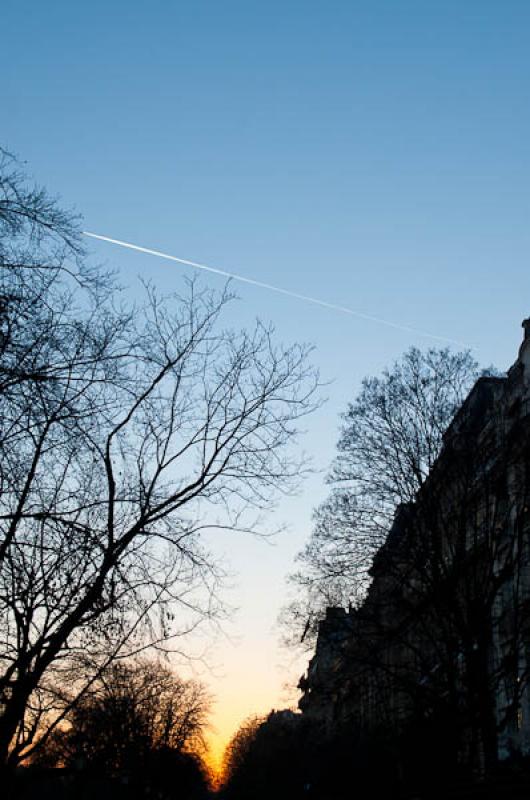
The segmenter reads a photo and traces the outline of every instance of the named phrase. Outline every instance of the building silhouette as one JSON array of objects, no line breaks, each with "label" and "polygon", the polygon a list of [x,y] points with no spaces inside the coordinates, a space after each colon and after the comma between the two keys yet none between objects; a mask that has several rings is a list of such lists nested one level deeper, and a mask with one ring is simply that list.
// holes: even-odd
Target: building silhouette
[{"label": "building silhouette", "polygon": [[445,756],[480,771],[515,754],[530,755],[530,320],[523,321],[524,337],[517,359],[505,376],[484,376],[476,382],[445,434],[442,450],[415,501],[398,507],[384,545],[377,552],[370,572],[371,583],[362,604],[354,609],[329,608],[320,624],[315,651],[306,674],[300,679],[300,710],[330,731],[348,725],[367,735],[379,731],[390,731],[398,738],[412,735],[440,737],[439,748],[449,748]]}]

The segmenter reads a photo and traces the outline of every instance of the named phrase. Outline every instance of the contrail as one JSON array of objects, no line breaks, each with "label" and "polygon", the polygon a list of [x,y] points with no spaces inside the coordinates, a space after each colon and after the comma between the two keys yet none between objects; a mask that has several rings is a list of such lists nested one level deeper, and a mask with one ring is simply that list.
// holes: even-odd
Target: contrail
[{"label": "contrail", "polygon": [[128,242],[87,231],[82,231],[85,236],[174,262],[219,275],[237,281],[261,288],[316,305],[335,311],[353,316],[363,320],[368,321],[435,340],[447,342],[461,346],[466,346],[456,340],[443,336],[436,335],[426,331],[360,312],[344,306],[332,303],[299,293],[231,272],[171,255],[157,250],[141,246]]}]

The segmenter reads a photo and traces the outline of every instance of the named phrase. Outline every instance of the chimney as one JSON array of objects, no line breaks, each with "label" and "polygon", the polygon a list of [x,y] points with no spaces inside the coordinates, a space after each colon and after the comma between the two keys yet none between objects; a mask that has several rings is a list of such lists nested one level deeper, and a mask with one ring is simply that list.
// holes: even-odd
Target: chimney
[{"label": "chimney", "polygon": [[529,386],[530,390],[530,317],[528,317],[521,322],[524,331],[523,340],[520,345],[518,353],[518,358],[508,371],[508,375],[515,376],[515,380],[518,380],[518,377],[521,373],[521,371],[526,374],[525,381]]},{"label": "chimney", "polygon": [[522,325],[524,332],[524,337],[519,350],[518,362],[523,368],[525,375],[525,383],[530,387],[530,317],[523,320]]}]

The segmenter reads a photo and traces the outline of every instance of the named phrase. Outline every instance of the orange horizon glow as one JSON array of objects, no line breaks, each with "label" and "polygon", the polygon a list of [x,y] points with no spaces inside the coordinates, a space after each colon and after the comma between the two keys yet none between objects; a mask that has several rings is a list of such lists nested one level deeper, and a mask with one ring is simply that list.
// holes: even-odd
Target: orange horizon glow
[{"label": "orange horizon glow", "polygon": [[269,685],[261,686],[260,699],[256,699],[256,685],[260,685],[260,678],[265,677],[257,671],[247,673],[246,679],[240,680],[244,676],[232,675],[226,679],[221,686],[211,727],[206,736],[208,750],[204,759],[212,773],[216,787],[218,787],[222,778],[224,755],[228,744],[247,719],[254,717],[266,717],[271,711],[295,707],[296,701],[295,697],[285,698],[285,690],[278,675],[268,669]]}]

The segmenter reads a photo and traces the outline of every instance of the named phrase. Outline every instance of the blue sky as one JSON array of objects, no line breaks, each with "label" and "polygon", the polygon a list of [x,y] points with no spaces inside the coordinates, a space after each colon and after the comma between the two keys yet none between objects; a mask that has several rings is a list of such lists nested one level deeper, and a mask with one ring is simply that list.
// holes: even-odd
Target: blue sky
[{"label": "blue sky", "polygon": [[[530,47],[530,4],[513,0],[419,0],[219,2],[83,2],[3,0],[2,9],[2,69],[1,142],[27,160],[35,177],[83,213],[89,230],[153,247],[470,344],[480,362],[504,368],[515,359],[522,318],[530,314]],[[315,360],[330,383],[328,405],[308,423],[304,446],[322,470],[330,463],[337,434],[337,417],[365,374],[378,372],[412,344],[429,345],[426,339],[241,285],[231,322],[240,327],[257,316],[274,321],[280,337],[315,342]],[[284,577],[310,529],[311,507],[326,493],[321,473],[307,483],[301,495],[279,507],[291,531],[273,550],[256,541],[224,544],[240,577],[230,599],[243,608],[232,624],[239,645],[220,644],[215,658],[228,675],[243,669],[267,690],[259,703],[276,703],[283,675],[276,671],[274,619],[284,597]],[[119,268],[123,283],[133,285],[139,274],[167,289],[178,289],[184,268],[94,243],[95,256]],[[217,678],[219,707],[235,707],[234,690]],[[233,713],[253,710],[250,682],[247,697]]]}]

